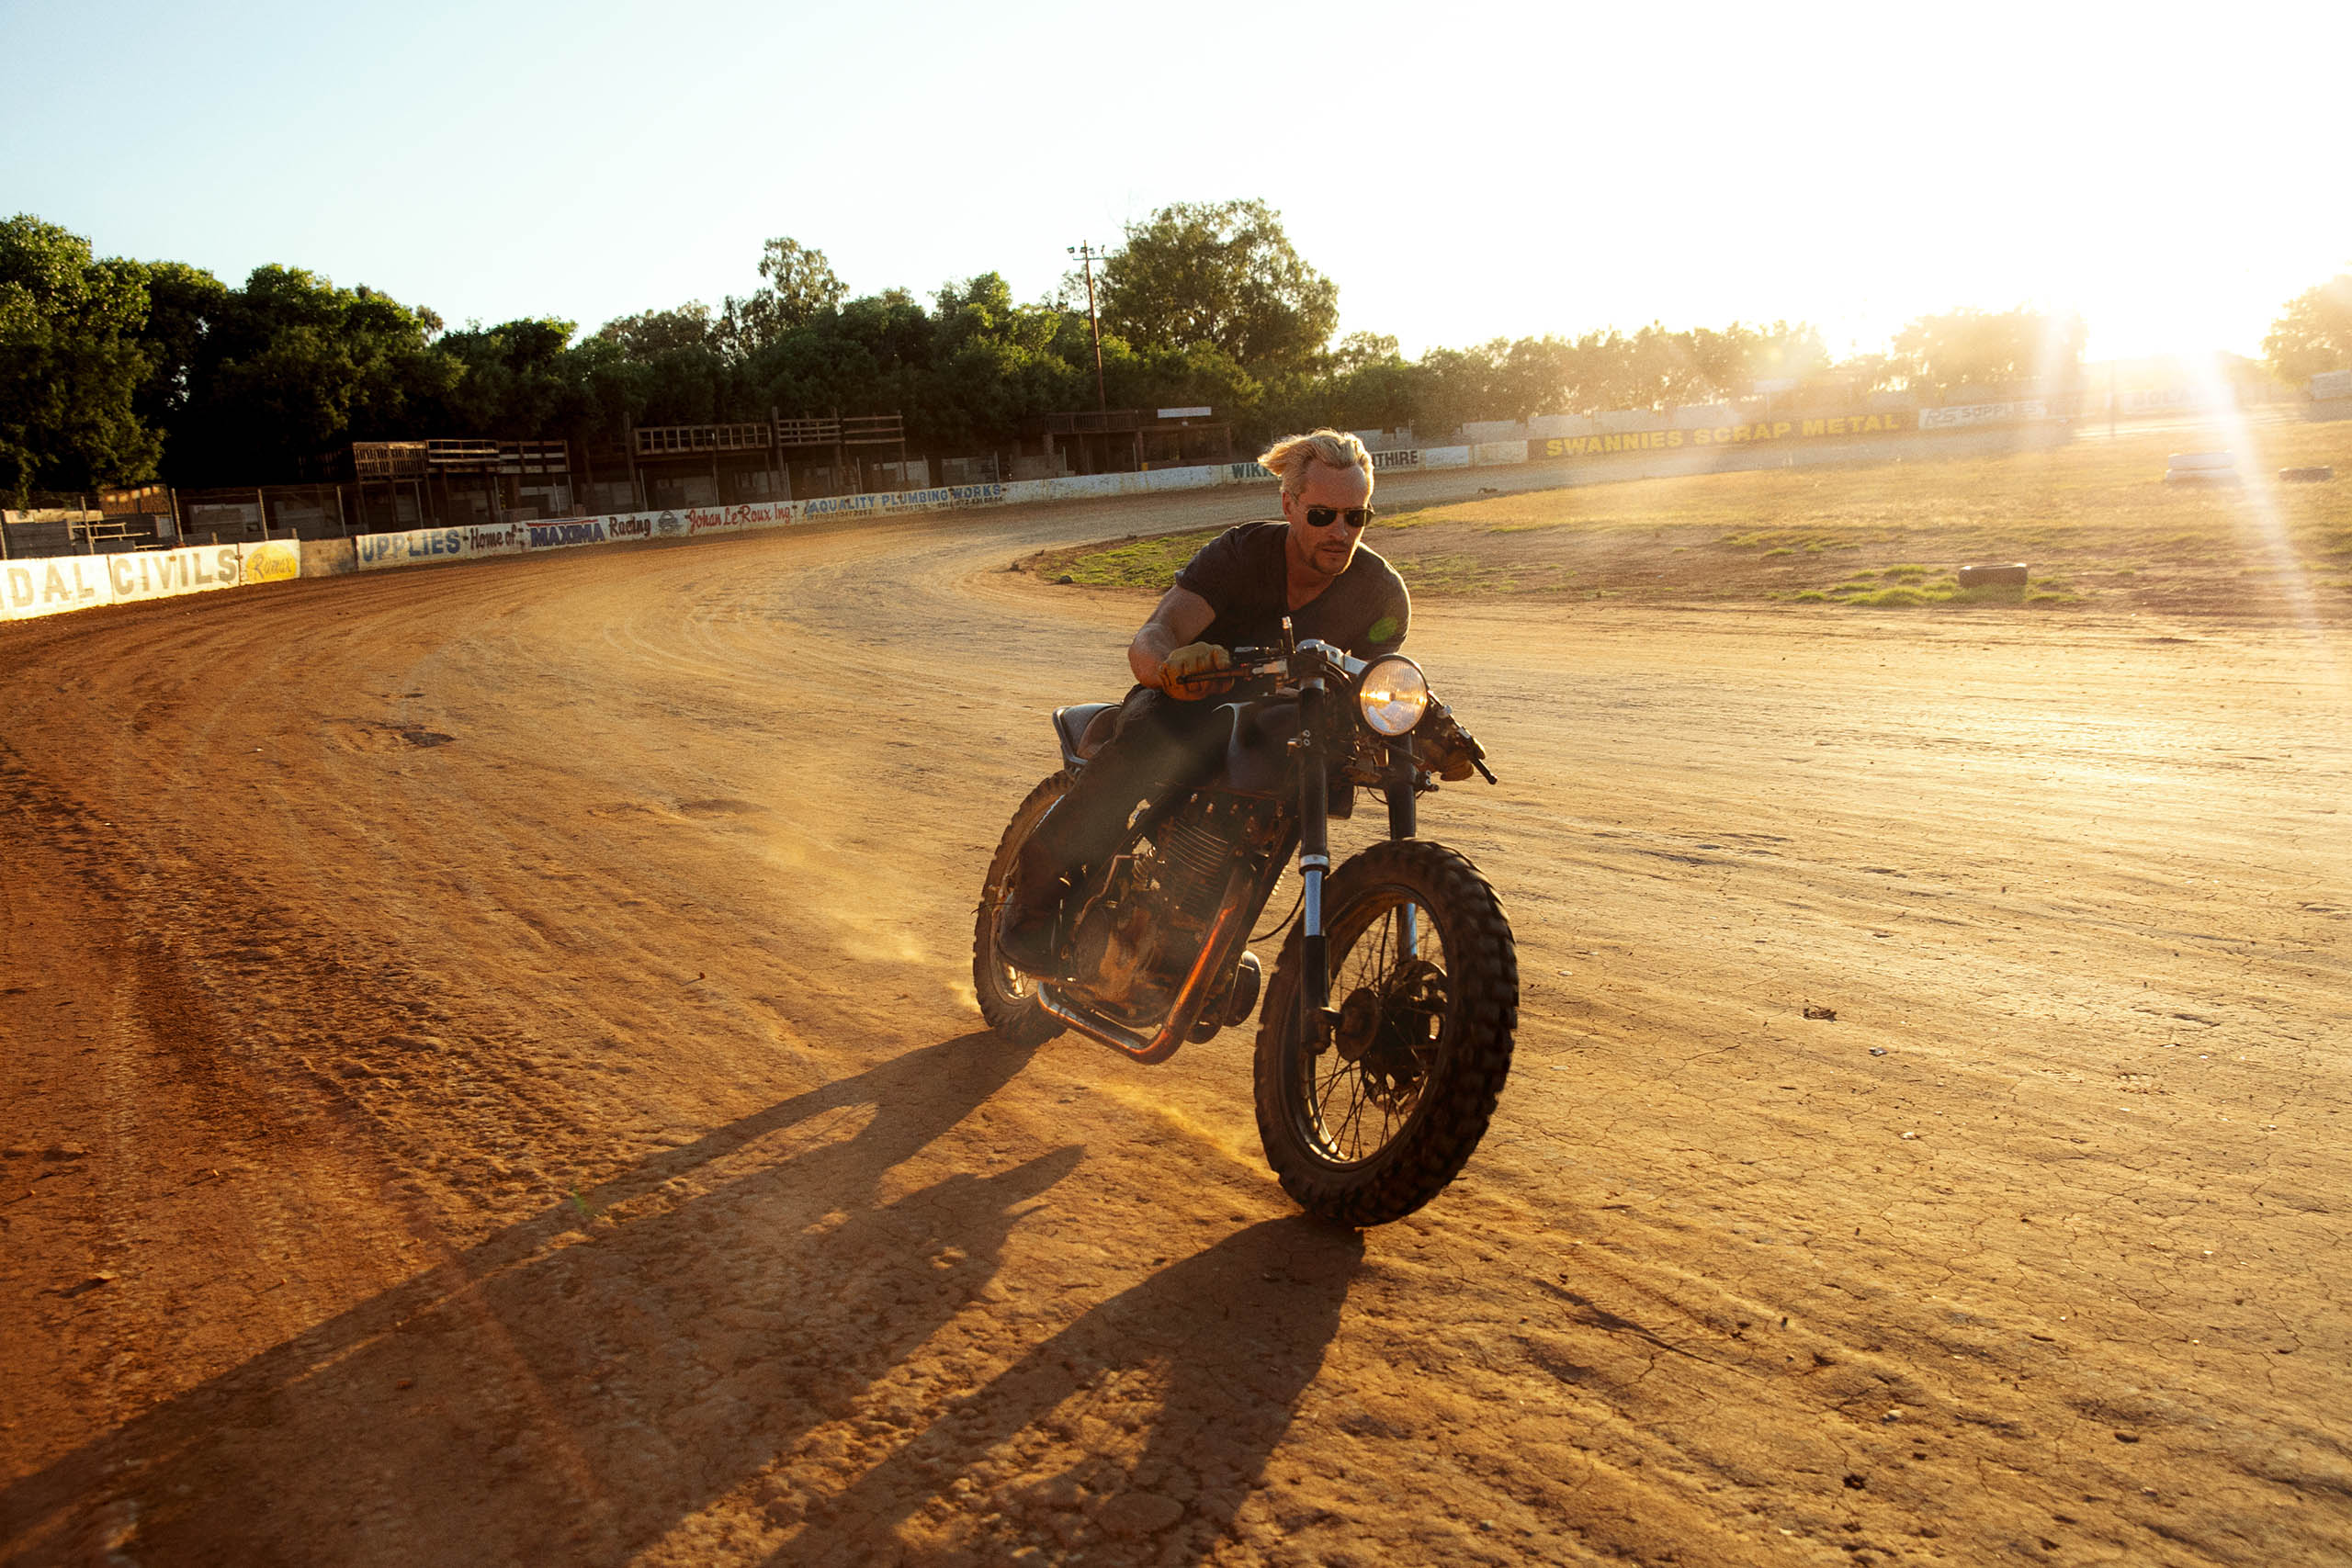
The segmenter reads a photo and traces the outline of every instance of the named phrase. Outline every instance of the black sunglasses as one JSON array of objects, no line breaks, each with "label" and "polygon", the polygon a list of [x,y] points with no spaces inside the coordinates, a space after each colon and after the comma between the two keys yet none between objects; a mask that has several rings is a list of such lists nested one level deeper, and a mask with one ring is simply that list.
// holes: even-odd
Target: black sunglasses
[{"label": "black sunglasses", "polygon": [[1305,509],[1304,517],[1308,525],[1318,529],[1330,526],[1334,522],[1343,520],[1351,530],[1362,530],[1375,514],[1375,509],[1371,505],[1344,509],[1310,505]]}]

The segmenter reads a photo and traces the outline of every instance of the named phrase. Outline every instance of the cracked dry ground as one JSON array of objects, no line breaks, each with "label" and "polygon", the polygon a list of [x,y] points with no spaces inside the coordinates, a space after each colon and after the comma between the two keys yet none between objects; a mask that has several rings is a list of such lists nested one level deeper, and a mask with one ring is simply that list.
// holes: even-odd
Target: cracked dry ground
[{"label": "cracked dry ground", "polygon": [[1146,1070],[1070,1037],[1023,1053],[978,1033],[965,978],[971,898],[1002,818],[1050,761],[1045,706],[1114,692],[1132,603],[1043,588],[1001,567],[1046,545],[1229,516],[1219,496],[421,570],[89,615],[0,631],[0,1014],[7,1153],[0,1169],[0,1561],[175,1563],[1853,1562],[2319,1563],[2352,1552],[2345,1258],[2347,840],[2344,643],[2280,622],[1424,603],[1415,649],[1494,753],[1503,786],[1447,788],[1423,819],[1496,878],[1519,932],[1525,992],[1519,1063],[1489,1139],[1457,1186],[1417,1218],[1358,1238],[1295,1217],[1257,1153],[1242,1030]]}]

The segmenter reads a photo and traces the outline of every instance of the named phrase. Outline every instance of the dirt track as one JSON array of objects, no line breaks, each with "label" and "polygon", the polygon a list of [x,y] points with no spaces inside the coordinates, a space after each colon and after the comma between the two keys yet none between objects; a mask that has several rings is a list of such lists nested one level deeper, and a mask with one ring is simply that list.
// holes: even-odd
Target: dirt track
[{"label": "dirt track", "polygon": [[1491,1137],[1459,1185],[1415,1220],[1357,1239],[1295,1218],[1257,1154],[1242,1030],[1148,1070],[1070,1037],[1023,1054],[978,1032],[966,975],[971,898],[1003,815],[1051,761],[1045,707],[1115,690],[1134,608],[998,570],[1044,545],[1237,514],[1209,497],[397,573],[87,615],[0,631],[0,1554],[9,1562],[2324,1562],[2352,1553],[2346,1199],[2352,885],[2344,648],[2280,622],[1424,604],[1412,646],[1494,755],[1504,786],[1448,786],[1423,819],[1496,877],[1521,942],[1521,1055]]}]

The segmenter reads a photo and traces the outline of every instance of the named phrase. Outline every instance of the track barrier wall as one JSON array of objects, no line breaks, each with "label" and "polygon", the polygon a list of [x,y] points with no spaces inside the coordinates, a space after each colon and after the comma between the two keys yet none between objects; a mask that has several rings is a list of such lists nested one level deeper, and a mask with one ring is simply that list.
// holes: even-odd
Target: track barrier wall
[{"label": "track barrier wall", "polygon": [[[680,540],[837,519],[876,518],[1272,482],[1275,476],[1252,460],[1220,464],[718,507],[699,507],[482,526],[444,527],[320,540],[280,540],[96,556],[58,556],[0,562],[0,620],[12,620],[294,579],[439,564],[602,544]],[[1913,412],[1908,410],[1694,426],[1687,422],[1697,410],[1623,417],[1641,428],[1373,453],[1376,473],[1408,472],[1591,458],[1623,453],[1813,444],[2049,421],[2043,404],[2011,402]]]},{"label": "track barrier wall", "polygon": [[243,554],[254,552],[254,581],[276,581],[295,575],[300,562],[283,541],[263,546],[221,545],[91,556],[63,556],[0,562],[0,620],[28,619],[117,604],[136,603],[236,587],[246,581]]}]

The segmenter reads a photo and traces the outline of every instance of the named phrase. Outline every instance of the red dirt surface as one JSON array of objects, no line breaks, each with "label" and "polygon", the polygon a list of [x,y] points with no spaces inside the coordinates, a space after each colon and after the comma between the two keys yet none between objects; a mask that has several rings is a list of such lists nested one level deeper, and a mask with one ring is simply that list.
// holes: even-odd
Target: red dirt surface
[{"label": "red dirt surface", "polygon": [[[1211,496],[412,571],[84,615],[0,630],[0,1557],[10,1563],[1985,1562],[2321,1563],[2352,1555],[2345,1210],[2352,868],[2343,639],[2293,625],[2071,610],[2062,616],[1430,600],[1412,647],[1493,754],[1502,787],[1448,786],[1422,819],[1495,878],[1521,938],[1520,1062],[1488,1141],[1456,1187],[1413,1220],[1358,1237],[1295,1216],[1256,1150],[1243,1029],[1145,1070],[1073,1037],[1021,1052],[979,1032],[965,975],[972,899],[1003,816],[1052,761],[1047,706],[1116,693],[1135,600],[1046,587],[1003,565],[1053,545],[1241,516],[1249,501]],[[1468,480],[1384,485],[1384,497],[1470,494]]]}]

